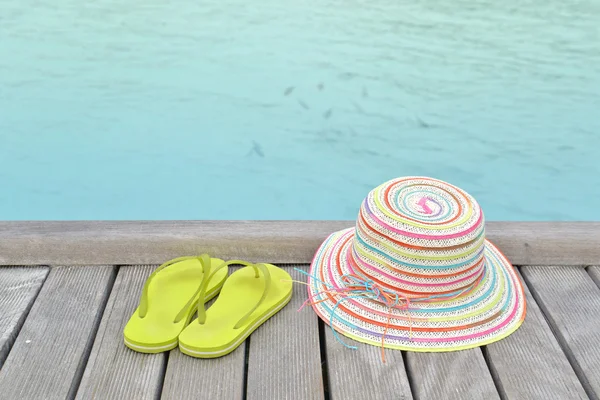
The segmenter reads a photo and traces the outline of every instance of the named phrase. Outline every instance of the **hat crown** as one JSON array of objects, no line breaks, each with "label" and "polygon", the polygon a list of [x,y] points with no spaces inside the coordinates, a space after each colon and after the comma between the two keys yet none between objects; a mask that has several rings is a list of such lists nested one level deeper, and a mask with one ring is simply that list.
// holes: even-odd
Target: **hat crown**
[{"label": "hat crown", "polygon": [[410,297],[450,293],[461,291],[469,287],[481,277],[484,271],[485,228],[483,212],[474,198],[463,190],[446,182],[425,177],[405,177],[391,180],[382,184],[371,191],[361,205],[351,249],[350,260],[356,269],[381,286],[400,292]]}]

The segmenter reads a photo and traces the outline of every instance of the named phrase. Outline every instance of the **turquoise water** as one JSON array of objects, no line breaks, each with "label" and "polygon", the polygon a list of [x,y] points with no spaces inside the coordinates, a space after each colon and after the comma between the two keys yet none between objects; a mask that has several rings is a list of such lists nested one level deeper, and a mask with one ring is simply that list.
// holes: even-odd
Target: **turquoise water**
[{"label": "turquoise water", "polygon": [[147,1],[0,0],[0,220],[53,219],[355,219],[361,200],[371,188],[388,179],[408,175],[427,175],[452,182],[476,196],[489,220],[600,220],[600,1],[480,1],[300,0],[295,2],[234,0],[185,2],[162,0]]}]

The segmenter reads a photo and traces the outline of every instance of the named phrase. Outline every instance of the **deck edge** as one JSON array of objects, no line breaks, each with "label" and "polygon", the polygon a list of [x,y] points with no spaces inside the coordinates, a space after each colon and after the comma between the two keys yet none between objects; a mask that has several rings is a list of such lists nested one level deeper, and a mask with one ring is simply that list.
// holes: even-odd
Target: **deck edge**
[{"label": "deck edge", "polygon": [[[227,259],[239,258],[251,261],[265,261],[273,263],[310,263],[319,245],[332,232],[354,226],[354,221],[0,221],[0,265],[105,265],[158,264],[175,257],[204,252]],[[516,265],[587,265],[600,264],[600,222],[486,222],[487,237]]]}]

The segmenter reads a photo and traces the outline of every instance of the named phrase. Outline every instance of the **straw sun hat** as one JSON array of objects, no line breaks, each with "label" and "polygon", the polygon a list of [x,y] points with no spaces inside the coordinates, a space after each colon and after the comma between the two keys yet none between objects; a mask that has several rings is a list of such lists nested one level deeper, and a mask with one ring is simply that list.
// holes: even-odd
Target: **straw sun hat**
[{"label": "straw sun hat", "polygon": [[331,234],[318,249],[312,262],[308,280],[309,300],[317,314],[336,332],[361,342],[388,348],[425,352],[439,352],[466,349],[495,342],[514,332],[523,322],[527,310],[522,284],[512,265],[500,251],[485,238],[484,215],[475,199],[464,191],[446,182],[426,177],[403,177],[386,182],[371,191],[361,205],[355,227]]}]

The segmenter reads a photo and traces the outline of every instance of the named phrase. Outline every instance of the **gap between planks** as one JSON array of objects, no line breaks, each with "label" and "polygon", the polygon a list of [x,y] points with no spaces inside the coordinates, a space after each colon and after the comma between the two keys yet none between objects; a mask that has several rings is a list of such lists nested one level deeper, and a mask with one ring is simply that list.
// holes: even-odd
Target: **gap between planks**
[{"label": "gap between planks", "polygon": [[9,267],[0,267],[0,369],[1,369],[33,305],[48,275],[49,269],[47,266],[13,266]]},{"label": "gap between planks", "polygon": [[85,365],[91,342],[95,336],[95,332],[114,278],[114,268],[110,266],[84,269],[58,266],[51,268],[46,280],[39,293],[0,373],[0,398],[12,399],[17,398],[72,398],[77,387],[82,370]]},{"label": "gap between planks", "polygon": [[522,275],[544,315],[571,366],[589,397],[594,400],[599,398],[600,388],[600,354],[598,350],[600,346],[600,320],[589,316],[600,314],[600,290],[589,272],[580,267],[550,266],[541,267],[533,266],[522,266]]}]

